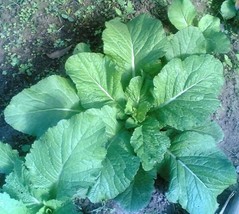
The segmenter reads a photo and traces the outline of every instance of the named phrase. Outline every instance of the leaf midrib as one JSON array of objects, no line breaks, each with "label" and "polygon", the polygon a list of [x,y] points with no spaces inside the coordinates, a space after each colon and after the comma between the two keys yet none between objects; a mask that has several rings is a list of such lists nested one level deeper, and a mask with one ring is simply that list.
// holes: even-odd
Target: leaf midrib
[{"label": "leaf midrib", "polygon": [[208,188],[200,178],[190,169],[187,165],[183,163],[184,162],[179,159],[181,158],[179,158],[172,153],[171,151],[167,150],[166,153],[172,157],[177,162],[180,164],[181,164],[182,167],[186,169],[185,170],[189,172],[194,178],[195,176],[195,179],[199,181],[207,190]]},{"label": "leaf midrib", "polygon": [[[28,113],[26,114],[33,114],[41,112],[56,111],[62,111],[71,112],[78,113],[82,112],[80,110],[76,110],[65,108],[53,108],[49,109],[44,109],[33,111],[26,112]],[[11,116],[25,115],[26,113],[19,113],[17,114],[11,114]]]},{"label": "leaf midrib", "polygon": [[189,87],[188,87],[179,93],[175,96],[171,98],[165,102],[159,105],[158,108],[162,108],[167,105],[174,101],[179,97],[184,94],[191,89],[199,84],[206,79],[202,79],[197,82],[193,84]]}]

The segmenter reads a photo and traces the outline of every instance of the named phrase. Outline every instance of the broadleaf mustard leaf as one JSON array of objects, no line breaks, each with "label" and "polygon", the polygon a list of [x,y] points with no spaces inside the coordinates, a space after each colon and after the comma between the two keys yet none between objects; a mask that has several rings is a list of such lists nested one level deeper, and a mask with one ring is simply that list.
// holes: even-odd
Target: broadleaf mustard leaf
[{"label": "broadleaf mustard leaf", "polygon": [[230,51],[231,46],[230,41],[224,33],[220,31],[220,19],[216,17],[209,15],[204,15],[206,16],[202,17],[198,24],[198,26],[203,33],[204,37],[206,38],[207,44],[207,53],[215,52],[216,53],[226,53]]},{"label": "broadleaf mustard leaf", "polygon": [[165,152],[167,151],[167,149],[170,145],[170,141],[168,137],[164,134],[160,132],[159,127],[159,122],[155,119],[150,118],[144,122],[141,126],[135,129],[131,139],[131,144],[134,149],[135,152],[140,159],[141,160],[143,169],[146,171],[152,170],[155,166],[163,160]]},{"label": "broadleaf mustard leaf", "polygon": [[105,132],[105,126],[101,119],[85,112],[74,116],[68,120],[63,120],[58,123],[56,127],[51,128],[38,140],[34,143],[30,153],[26,157],[26,165],[30,172],[32,185],[35,188],[48,188],[52,194],[57,199],[61,199],[65,197],[70,197],[78,191],[82,197],[94,183],[100,173],[102,166],[102,162],[106,155],[106,151],[105,147],[108,141]]},{"label": "broadleaf mustard leaf", "polygon": [[150,110],[153,99],[152,95],[150,93],[151,88],[153,88],[153,84],[151,84],[151,81],[144,81],[142,77],[138,76],[131,79],[128,87],[126,88],[125,95],[127,98],[127,102],[126,106],[125,113],[131,115],[134,119],[135,120],[139,122],[143,122],[144,121],[149,110]]},{"label": "broadleaf mustard leaf", "polygon": [[151,198],[152,194],[154,190],[154,180],[156,176],[155,170],[147,171],[147,172],[140,168],[137,173],[133,181],[127,189],[122,193],[118,195],[115,199],[125,210],[132,212],[137,211],[145,207],[149,202]]},{"label": "broadleaf mustard leaf", "polygon": [[130,140],[129,138],[120,138],[123,136],[119,133],[119,137],[115,137],[110,144],[107,150],[107,154],[105,159],[102,163],[103,166],[100,174],[97,179],[95,183],[91,188],[87,196],[91,202],[97,202],[114,198],[119,194],[127,189],[130,184],[133,180],[139,168],[140,163],[139,158],[132,154],[124,148],[122,148],[121,144],[128,144]]},{"label": "broadleaf mustard leaf", "polygon": [[196,54],[205,54],[206,52],[206,40],[201,31],[197,27],[189,26],[179,31],[174,35],[173,36],[169,42],[168,48],[167,50],[166,57],[169,61],[170,60],[177,57],[184,58],[191,55]]},{"label": "broadleaf mustard leaf", "polygon": [[18,201],[12,198],[6,193],[0,193],[0,206],[1,214],[32,214],[27,208],[21,201]]},{"label": "broadleaf mustard leaf", "polygon": [[3,190],[6,192],[13,198],[23,202],[29,209],[30,210],[40,209],[43,205],[42,203],[43,199],[47,199],[49,198],[44,198],[45,195],[49,195],[49,191],[47,189],[43,190],[42,189],[39,195],[37,192],[38,190],[31,189],[31,185],[28,184],[30,184],[29,175],[27,169],[24,168],[24,166],[18,166],[20,167],[15,168],[13,172],[7,176],[5,182],[6,182],[3,187]]},{"label": "broadleaf mustard leaf", "polygon": [[72,83],[68,80],[64,78],[59,76],[54,75],[49,77],[42,80],[35,85],[31,86],[29,89],[25,89],[21,92],[13,97],[10,103],[7,107],[4,112],[6,122],[10,125],[17,130],[27,134],[34,135],[39,137],[50,127],[55,125],[62,119],[70,118],[74,114],[81,112],[79,105],[79,99],[77,95],[74,87]]},{"label": "broadleaf mustard leaf", "polygon": [[5,174],[9,174],[14,168],[17,163],[21,162],[20,157],[19,159],[18,153],[17,151],[12,149],[10,145],[8,144],[2,143],[0,140],[0,173]]},{"label": "broadleaf mustard leaf", "polygon": [[196,11],[194,6],[193,5],[190,0],[174,0],[168,9],[168,16],[171,23],[179,30],[180,30],[191,25],[192,25],[194,19],[196,15]]},{"label": "broadleaf mustard leaf", "polygon": [[174,59],[170,61],[154,79],[154,83],[155,87],[154,91],[157,109],[155,112],[157,113],[159,121],[179,130],[185,130],[203,124],[206,119],[216,110],[219,105],[218,96],[223,84],[223,68],[222,63],[211,55],[201,55],[199,56],[191,56],[182,61],[179,59]]},{"label": "broadleaf mustard leaf", "polygon": [[198,24],[198,26],[202,32],[208,32],[212,31],[216,32],[220,32],[220,19],[217,17],[207,14],[203,16],[200,20]]},{"label": "broadleaf mustard leaf", "polygon": [[120,80],[121,76],[119,72],[115,69],[115,64],[109,60],[109,58],[105,57],[101,54],[91,53],[80,53],[70,57],[67,61],[65,66],[67,74],[69,75],[75,84],[81,101],[82,106],[86,108],[99,108],[107,104],[121,105],[124,98],[124,94],[121,85]]},{"label": "broadleaf mustard leaf", "polygon": [[118,122],[117,117],[118,112],[116,108],[105,105],[107,106],[102,107],[100,112],[98,109],[89,109],[87,112],[87,113],[95,116],[101,118],[105,126],[105,130],[108,138],[110,139],[114,137],[122,128],[122,124]]},{"label": "broadleaf mustard leaf", "polygon": [[211,32],[207,34],[206,33],[204,34],[206,39],[207,39],[207,52],[210,53],[227,53],[231,50],[231,46],[229,38],[223,33],[221,32]]},{"label": "broadleaf mustard leaf", "polygon": [[106,28],[103,33],[104,49],[104,53],[109,56],[114,60],[124,73],[122,79],[124,86],[128,85],[129,80],[134,77],[140,74],[146,65],[153,62],[164,55],[166,51],[167,41],[165,33],[162,25],[160,21],[143,14],[137,17],[126,24],[121,23],[119,19],[114,19],[106,23]]},{"label": "broadleaf mustard leaf", "polygon": [[159,173],[164,177],[169,180],[169,188],[166,196],[170,201],[175,203],[178,202],[191,214],[206,213],[214,213],[218,207],[216,198],[224,189],[236,182],[236,173],[234,167],[216,145],[214,140],[211,136],[202,134],[195,132],[185,132],[175,137],[172,144],[165,157],[164,164]]},{"label": "broadleaf mustard leaf", "polygon": [[220,126],[214,121],[206,121],[207,122],[202,125],[203,126],[194,127],[190,130],[193,131],[195,131],[202,134],[206,134],[212,136],[214,139],[216,143],[218,143],[222,141],[224,137],[224,136],[223,132]]}]

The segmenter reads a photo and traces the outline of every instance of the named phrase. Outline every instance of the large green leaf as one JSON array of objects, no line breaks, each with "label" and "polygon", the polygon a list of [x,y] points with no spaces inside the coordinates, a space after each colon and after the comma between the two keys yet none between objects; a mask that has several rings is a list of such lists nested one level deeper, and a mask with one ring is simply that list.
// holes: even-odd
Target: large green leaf
[{"label": "large green leaf", "polygon": [[68,80],[59,76],[54,75],[49,77],[42,80],[35,85],[29,88],[24,90],[12,98],[11,102],[7,107],[4,112],[6,122],[11,125],[14,129],[31,135],[40,136],[50,127],[56,125],[60,120],[65,118],[69,118],[73,115],[80,112],[79,105],[79,99],[71,82]]},{"label": "large green leaf", "polygon": [[14,199],[10,198],[10,196],[6,193],[0,193],[0,210],[1,214],[30,214],[30,213],[24,204],[20,201],[18,201]]},{"label": "large green leaf", "polygon": [[170,141],[168,137],[164,134],[160,132],[159,123],[156,119],[149,118],[151,119],[146,120],[141,126],[135,129],[131,139],[131,144],[140,160],[141,160],[143,169],[146,171],[152,170],[156,164],[160,163],[163,159],[165,153],[170,145]]},{"label": "large green leaf", "polygon": [[160,21],[156,19],[152,18],[145,14],[143,14],[132,20],[126,24],[121,23],[118,18],[110,21],[106,23],[106,29],[103,33],[104,49],[104,53],[112,57],[125,74],[125,77],[123,77],[123,82],[126,78],[127,81],[138,74],[140,74],[142,69],[148,64],[153,62],[164,55],[167,44],[166,36],[162,25]]},{"label": "large green leaf", "polygon": [[151,198],[154,188],[154,180],[156,176],[156,174],[154,170],[146,172],[142,169],[140,168],[137,173],[134,179],[134,180],[128,188],[122,193],[115,198],[116,201],[119,202],[122,207],[126,210],[132,212],[137,211],[147,206]]},{"label": "large green leaf", "polygon": [[191,56],[182,61],[179,59],[174,59],[169,62],[155,78],[154,81],[155,88],[154,90],[157,109],[158,120],[163,123],[171,126],[179,130],[191,129],[193,127],[201,125],[217,108],[219,105],[218,95],[223,84],[223,73],[222,75],[223,67],[221,62],[210,55],[203,55],[199,56]]},{"label": "large green leaf", "polygon": [[99,176],[87,195],[91,202],[99,202],[103,200],[111,199],[115,197],[120,193],[126,190],[130,184],[133,180],[139,168],[140,161],[136,156],[122,146],[123,145],[129,144],[130,139],[130,135],[124,135],[118,134],[111,142],[110,146],[107,150],[107,154],[105,159],[103,162],[103,167]]},{"label": "large green leaf", "polygon": [[180,30],[191,25],[192,25],[194,19],[196,15],[196,11],[194,6],[193,5],[190,0],[174,0],[168,9],[168,16],[171,23],[179,30]]},{"label": "large green leaf", "polygon": [[51,128],[38,140],[34,143],[30,153],[26,157],[26,165],[30,172],[32,184],[33,188],[49,188],[53,198],[60,199],[66,197],[70,197],[78,191],[79,191],[80,196],[84,196],[90,186],[92,186],[100,173],[102,166],[102,162],[106,155],[106,150],[105,148],[107,141],[104,124],[100,118],[86,112],[74,116],[68,120],[63,120],[58,123],[56,127]]},{"label": "large green leaf", "polygon": [[229,51],[230,51],[231,46],[230,41],[224,33],[220,31],[220,19],[216,17],[210,15],[206,15],[202,17],[198,24],[199,27],[203,33],[204,37],[206,38],[207,44],[207,51],[208,53],[212,52],[219,53],[226,53]]},{"label": "large green leaf", "polygon": [[169,180],[169,188],[166,196],[170,201],[175,203],[178,202],[191,214],[206,213],[215,213],[218,206],[217,201],[217,196],[226,188],[231,185],[236,183],[236,173],[234,168],[225,155],[217,148],[214,140],[211,136],[193,132],[184,132],[178,136],[173,140],[171,148],[168,151],[165,157],[164,166],[161,168],[160,173],[164,177]]},{"label": "large green leaf", "polygon": [[94,108],[101,107],[107,104],[113,103],[114,104],[120,103],[124,96],[120,82],[120,73],[116,72],[115,66],[109,59],[100,54],[92,53],[80,53],[70,57],[66,63],[66,71],[76,85],[77,90],[83,107],[88,108]]},{"label": "large green leaf", "polygon": [[12,150],[11,146],[8,144],[2,143],[0,140],[0,173],[7,174],[9,174],[14,168],[15,164],[16,164],[21,161],[20,160],[18,154],[19,153],[15,150]]},{"label": "large green leaf", "polygon": [[184,58],[191,55],[196,54],[202,54],[206,53],[206,40],[204,37],[202,32],[197,27],[189,26],[179,31],[173,36],[169,42],[169,45],[167,50],[166,57],[169,61],[170,60],[176,57]]},{"label": "large green leaf", "polygon": [[142,77],[138,76],[131,79],[129,85],[126,89],[126,90],[125,94],[127,98],[127,102],[125,112],[126,114],[130,114],[135,120],[139,122],[143,122],[145,120],[147,112],[150,110],[151,106],[150,101],[152,102],[153,100],[152,95],[149,93],[151,85],[151,81],[144,81]]}]

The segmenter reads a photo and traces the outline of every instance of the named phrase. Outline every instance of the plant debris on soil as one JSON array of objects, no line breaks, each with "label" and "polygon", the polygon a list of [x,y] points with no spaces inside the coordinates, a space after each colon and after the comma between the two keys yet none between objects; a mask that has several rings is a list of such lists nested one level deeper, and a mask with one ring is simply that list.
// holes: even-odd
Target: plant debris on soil
[{"label": "plant debris on soil", "polygon": [[[67,58],[71,53],[74,46],[80,42],[84,42],[90,45],[93,51],[102,50],[101,34],[106,21],[118,16],[123,20],[128,20],[141,13],[148,12],[157,17],[164,23],[166,29],[172,27],[167,20],[166,10],[169,1],[163,0],[134,0],[130,1],[122,0],[54,0],[50,1],[44,0],[0,0],[0,111],[0,140],[10,144],[15,148],[19,150],[20,154],[27,152],[26,145],[30,145],[35,139],[14,130],[4,122],[3,111],[13,96],[22,90],[34,84],[43,78],[52,74],[60,74],[64,77],[64,64]],[[239,174],[239,66],[238,62],[239,46],[239,27],[237,22],[222,20],[224,30],[230,38],[232,43],[232,51],[224,57],[220,56],[225,63],[225,84],[221,96],[221,107],[214,116],[215,119],[223,129],[225,136],[224,140],[219,145],[233,163]],[[148,206],[137,214],[149,213],[151,214],[176,213],[187,213],[177,205],[170,204],[165,197],[166,188],[162,179],[158,178],[155,184],[155,190]],[[79,200],[75,202],[78,207],[86,213],[108,213],[127,214],[119,206],[112,201],[102,204],[92,204],[87,200]],[[194,4],[202,15],[205,12],[220,16],[218,7],[223,1],[205,1],[193,0]],[[221,207],[222,207],[233,188],[225,193],[219,200]]]}]

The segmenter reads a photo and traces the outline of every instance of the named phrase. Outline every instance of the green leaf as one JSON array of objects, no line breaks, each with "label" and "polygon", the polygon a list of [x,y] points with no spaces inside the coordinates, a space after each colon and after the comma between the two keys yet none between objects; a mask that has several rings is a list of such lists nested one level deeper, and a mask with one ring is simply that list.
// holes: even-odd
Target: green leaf
[{"label": "green leaf", "polygon": [[223,84],[223,68],[222,63],[211,55],[202,55],[200,56],[191,56],[182,61],[179,59],[174,59],[170,61],[154,79],[154,83],[155,87],[154,91],[156,103],[156,111],[159,121],[179,130],[191,129],[193,127],[202,125],[209,116],[216,110],[220,103],[218,97]]},{"label": "green leaf", "polygon": [[120,74],[116,71],[115,66],[109,59],[100,54],[92,53],[81,53],[71,56],[66,63],[66,71],[76,85],[77,91],[78,89],[78,94],[81,100],[82,106],[86,108],[99,108],[107,104],[114,104],[121,103],[121,101],[124,97],[122,89],[120,82]]},{"label": "green leaf", "polygon": [[18,157],[18,152],[16,150],[12,150],[11,146],[8,144],[2,143],[0,140],[0,173],[7,174],[8,174],[13,170],[15,165],[19,162],[20,162],[19,155]]},{"label": "green leaf", "polygon": [[14,199],[10,198],[10,196],[6,193],[0,193],[0,206],[1,214],[30,214],[30,213],[25,205],[20,201],[18,201]]},{"label": "green leaf", "polygon": [[99,201],[111,199],[115,197],[120,193],[126,190],[130,184],[133,180],[139,168],[140,161],[135,155],[126,150],[120,145],[129,144],[130,139],[129,136],[122,138],[122,135],[117,135],[112,141],[108,149],[107,150],[107,154],[105,159],[103,162],[103,167],[100,174],[97,179],[95,183],[90,190],[87,195],[91,202],[96,203],[94,202],[101,202]]},{"label": "green leaf", "polygon": [[169,42],[169,43],[168,49],[166,55],[167,60],[170,60],[174,58],[179,57],[184,59],[188,56],[195,54],[202,54],[206,53],[206,40],[201,31],[196,27],[190,26],[188,27],[183,29],[177,32],[172,38]]},{"label": "green leaf", "polygon": [[128,83],[131,78],[141,73],[145,66],[153,62],[165,54],[165,49],[167,45],[167,41],[165,33],[162,25],[160,21],[156,19],[152,18],[145,14],[144,14],[137,17],[126,24],[121,23],[119,19],[114,19],[106,23],[106,29],[103,33],[104,49],[104,53],[108,55],[113,58],[124,74],[123,79],[123,83]]},{"label": "green leaf", "polygon": [[206,15],[200,20],[198,25],[201,30],[202,31],[207,43],[207,51],[208,53],[212,52],[219,53],[226,53],[230,51],[231,46],[230,41],[226,35],[222,32],[220,32],[220,19],[216,17],[210,15]]},{"label": "green leaf", "polygon": [[229,39],[224,33],[220,32],[214,32],[207,35],[205,35],[205,37],[207,40],[207,52],[210,53],[210,52],[217,53],[228,53],[231,49],[231,44]]},{"label": "green leaf", "polygon": [[236,16],[237,11],[235,6],[235,2],[232,0],[226,0],[222,3],[221,8],[221,13],[224,19],[230,19],[234,17],[235,16]]},{"label": "green leaf", "polygon": [[135,120],[139,122],[143,122],[145,120],[147,112],[150,110],[151,106],[150,101],[152,102],[153,98],[151,94],[149,93],[151,86],[151,82],[149,82],[143,81],[143,79],[140,75],[136,77],[132,78],[129,85],[126,89],[125,95],[127,99],[127,102],[125,112],[126,114],[130,114]]},{"label": "green leaf", "polygon": [[208,32],[212,31],[216,32],[220,32],[220,19],[217,17],[207,14],[203,16],[200,20],[198,24],[198,26],[202,32]]},{"label": "green leaf", "polygon": [[[40,209],[42,206],[42,200],[47,198],[43,198],[43,194],[48,195],[49,194],[48,190],[42,191],[39,195],[35,194],[33,189],[31,189],[31,187],[29,179],[29,174],[27,170],[23,165],[24,164],[18,164],[14,169],[14,171],[6,177],[5,182],[6,182],[3,187],[3,190],[9,194],[12,197],[18,200],[23,202],[29,209],[30,210]],[[37,189],[35,193],[37,193]]]},{"label": "green leaf", "polygon": [[221,142],[223,140],[224,136],[224,134],[220,126],[214,121],[207,121],[206,123],[201,126],[192,128],[191,131],[194,131],[202,134],[206,134],[212,136],[214,139],[216,143]]},{"label": "green leaf", "polygon": [[131,140],[131,144],[140,160],[141,160],[143,169],[146,171],[152,170],[156,164],[160,163],[163,159],[165,153],[170,145],[170,141],[168,137],[160,131],[160,129],[159,122],[155,119],[149,118],[151,119],[146,120],[140,127],[136,128],[132,136]]},{"label": "green leaf", "polygon": [[30,172],[32,184],[34,188],[50,189],[52,196],[56,199],[61,199],[66,197],[70,197],[78,191],[82,198],[88,190],[89,187],[93,185],[101,170],[102,166],[102,162],[106,155],[106,150],[105,148],[107,141],[104,124],[100,118],[85,112],[74,116],[68,120],[63,120],[58,123],[56,127],[51,128],[38,140],[34,143],[30,153],[26,157],[26,165]]},{"label": "green leaf", "polygon": [[154,190],[154,180],[156,176],[156,174],[154,171],[150,171],[146,172],[140,168],[137,173],[134,180],[128,188],[122,193],[115,198],[116,201],[119,202],[122,207],[126,210],[130,212],[138,211],[146,206],[147,206],[150,201],[152,194]]},{"label": "green leaf", "polygon": [[86,112],[89,114],[93,115],[93,116],[101,118],[105,126],[105,130],[108,138],[110,139],[114,137],[121,129],[122,128],[122,124],[118,122],[117,117],[117,109],[106,105],[107,106],[102,107],[100,112],[98,109],[90,109]]},{"label": "green leaf", "polygon": [[192,25],[194,19],[197,14],[195,8],[191,2],[190,0],[174,0],[168,9],[168,16],[171,23],[179,30],[180,30],[189,26]]},{"label": "green leaf", "polygon": [[218,206],[217,201],[217,196],[226,188],[231,185],[236,183],[236,173],[232,163],[230,163],[225,155],[217,147],[212,137],[208,135],[204,135],[194,132],[184,132],[173,140],[170,150],[168,150],[165,160],[164,165],[161,169],[160,174],[170,181],[168,192],[166,195],[169,201],[174,203],[179,202],[185,210],[186,209],[190,214],[207,213],[215,213]]},{"label": "green leaf", "polygon": [[91,52],[91,50],[88,44],[84,43],[79,43],[79,45],[78,43],[74,49],[73,54],[76,54],[84,52]]},{"label": "green leaf", "polygon": [[24,90],[12,98],[11,102],[7,107],[4,112],[6,122],[12,126],[15,129],[24,133],[37,136],[41,136],[48,128],[55,125],[62,119],[69,118],[73,115],[80,112],[79,103],[79,99],[71,82],[68,80],[59,76],[54,75],[49,77],[42,80],[35,85],[29,88]]}]

